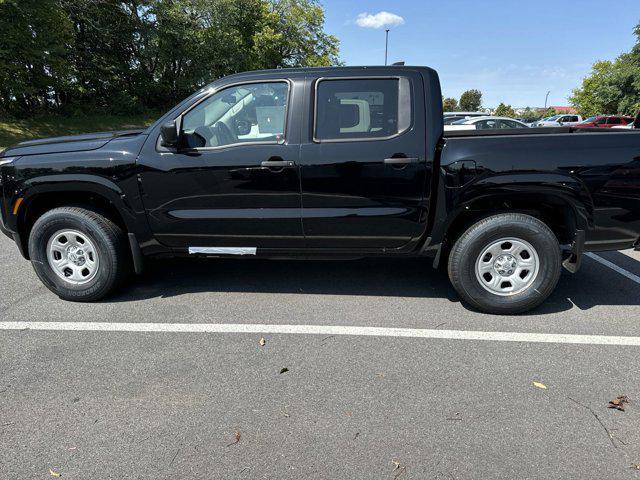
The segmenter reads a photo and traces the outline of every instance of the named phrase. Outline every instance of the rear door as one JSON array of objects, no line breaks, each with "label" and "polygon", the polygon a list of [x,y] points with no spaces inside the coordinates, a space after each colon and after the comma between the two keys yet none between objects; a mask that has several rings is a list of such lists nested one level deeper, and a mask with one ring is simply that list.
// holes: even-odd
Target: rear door
[{"label": "rear door", "polygon": [[426,216],[423,200],[429,177],[425,155],[425,103],[422,78],[418,72],[400,71],[399,75],[389,76],[327,77],[310,79],[308,85],[310,96],[308,137],[301,146],[302,221],[307,245],[312,248],[362,249],[400,248],[422,233]]}]

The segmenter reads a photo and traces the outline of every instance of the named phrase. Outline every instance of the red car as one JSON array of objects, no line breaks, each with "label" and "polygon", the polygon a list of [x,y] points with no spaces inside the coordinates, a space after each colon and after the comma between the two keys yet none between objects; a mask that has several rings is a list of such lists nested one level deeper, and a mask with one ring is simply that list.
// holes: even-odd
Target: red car
[{"label": "red car", "polygon": [[577,128],[610,128],[627,125],[633,122],[635,118],[628,116],[624,116],[604,115],[602,116],[598,116],[590,117],[574,126]]}]

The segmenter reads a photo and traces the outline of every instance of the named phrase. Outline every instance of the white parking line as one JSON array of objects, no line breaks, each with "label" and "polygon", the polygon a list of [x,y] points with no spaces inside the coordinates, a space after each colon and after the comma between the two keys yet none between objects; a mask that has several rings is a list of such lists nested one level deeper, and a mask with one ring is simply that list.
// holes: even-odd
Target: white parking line
[{"label": "white parking line", "polygon": [[602,345],[629,346],[640,346],[640,337],[588,335],[556,334],[517,332],[501,332],[396,328],[349,326],[291,325],[247,324],[127,323],[95,322],[19,322],[0,322],[0,330],[87,331],[109,332],[164,333],[227,333],[328,335],[398,337],[432,339],[467,340],[509,342]]},{"label": "white parking line", "polygon": [[640,285],[640,277],[632,273],[605,259],[598,255],[588,251],[585,255],[599,263],[613,270]]}]

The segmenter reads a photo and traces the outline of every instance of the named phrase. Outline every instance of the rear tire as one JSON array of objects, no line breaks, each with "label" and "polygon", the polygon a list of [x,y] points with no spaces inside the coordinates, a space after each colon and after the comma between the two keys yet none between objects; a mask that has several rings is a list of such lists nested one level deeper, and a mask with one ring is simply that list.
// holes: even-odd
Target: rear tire
[{"label": "rear tire", "polygon": [[109,219],[93,211],[76,207],[61,207],[45,212],[34,224],[29,237],[29,253],[34,270],[46,287],[63,299],[78,302],[87,302],[99,300],[113,292],[124,279],[129,268],[130,260],[127,252],[124,232]]},{"label": "rear tire", "polygon": [[517,213],[506,213],[488,217],[471,226],[456,242],[449,256],[448,269],[450,280],[464,302],[479,311],[496,314],[515,314],[525,312],[538,306],[549,296],[556,287],[561,270],[561,252],[557,239],[551,230],[541,221],[528,215]]}]

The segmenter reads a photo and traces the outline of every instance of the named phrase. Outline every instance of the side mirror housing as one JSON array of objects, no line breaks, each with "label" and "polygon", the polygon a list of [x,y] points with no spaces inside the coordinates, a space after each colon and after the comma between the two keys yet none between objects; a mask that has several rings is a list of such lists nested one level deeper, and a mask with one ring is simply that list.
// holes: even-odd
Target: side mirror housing
[{"label": "side mirror housing", "polygon": [[161,126],[161,142],[162,146],[169,147],[178,147],[178,139],[179,137],[177,129],[177,125],[175,121],[169,121]]}]

